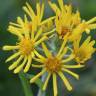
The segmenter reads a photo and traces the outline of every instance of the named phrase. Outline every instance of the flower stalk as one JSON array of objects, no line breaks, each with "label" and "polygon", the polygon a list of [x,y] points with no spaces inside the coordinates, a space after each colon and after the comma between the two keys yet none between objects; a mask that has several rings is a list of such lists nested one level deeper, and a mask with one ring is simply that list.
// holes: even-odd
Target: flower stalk
[{"label": "flower stalk", "polygon": [[28,80],[23,72],[20,72],[19,75],[20,81],[21,81],[24,92],[25,96],[33,96],[32,89],[31,91],[30,82],[29,84]]}]

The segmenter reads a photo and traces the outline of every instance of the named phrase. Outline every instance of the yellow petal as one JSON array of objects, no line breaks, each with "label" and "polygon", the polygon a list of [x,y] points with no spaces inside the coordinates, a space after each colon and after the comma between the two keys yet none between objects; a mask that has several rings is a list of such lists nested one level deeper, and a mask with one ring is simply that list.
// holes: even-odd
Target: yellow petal
[{"label": "yellow petal", "polygon": [[14,70],[15,75],[16,74],[20,72],[23,68],[27,60],[27,58],[25,56],[23,63]]},{"label": "yellow petal", "polygon": [[59,5],[62,11],[64,8],[63,0],[58,0]]},{"label": "yellow petal", "polygon": [[45,57],[41,55],[36,51],[34,52],[39,59],[40,57],[40,59],[45,61],[47,59]]},{"label": "yellow petal", "polygon": [[80,45],[81,37],[83,36],[80,36],[78,40],[74,41],[73,45],[74,47],[74,51],[77,51]]},{"label": "yellow petal", "polygon": [[57,74],[53,73],[53,86],[54,92],[54,96],[57,96],[58,93],[57,88],[57,80],[56,75]]},{"label": "yellow petal", "polygon": [[17,66],[23,58],[23,56],[21,56],[11,65],[10,65],[8,69],[11,70],[13,70],[16,66],[17,68]]},{"label": "yellow petal", "polygon": [[52,55],[50,51],[49,51],[44,43],[42,43],[42,47],[46,56],[49,57],[53,56]]},{"label": "yellow petal", "polygon": [[20,47],[18,46],[11,46],[5,45],[3,48],[3,50],[9,51],[10,50],[18,49]]},{"label": "yellow petal", "polygon": [[29,4],[27,3],[25,4],[27,5],[23,7],[23,9],[30,17],[32,20],[34,18],[35,14],[33,10]]},{"label": "yellow petal", "polygon": [[88,45],[89,41],[90,43],[91,37],[92,36],[88,36],[86,40],[85,40],[81,46],[83,46],[83,47],[87,45]]},{"label": "yellow petal", "polygon": [[45,65],[36,64],[32,64],[32,67],[39,68],[45,67],[43,66]]},{"label": "yellow petal", "polygon": [[85,66],[83,65],[77,64],[79,65],[63,65],[64,68],[70,68],[72,69],[77,68],[81,68]]},{"label": "yellow petal", "polygon": [[68,48],[64,48],[63,50],[65,50],[57,57],[60,59],[62,59],[65,55],[67,52]]},{"label": "yellow petal", "polygon": [[95,24],[91,24],[89,25],[89,29],[96,29],[96,22]]},{"label": "yellow petal", "polygon": [[14,59],[20,55],[20,52],[18,52],[14,54],[7,59],[6,62],[8,62]]},{"label": "yellow petal", "polygon": [[32,61],[32,57],[30,55],[28,58],[28,61],[25,68],[24,69],[24,73],[28,72],[29,69],[31,65]]},{"label": "yellow petal", "polygon": [[13,26],[21,27],[21,25],[16,23],[10,22],[8,23]]},{"label": "yellow petal", "polygon": [[65,46],[67,42],[67,40],[64,40],[63,42],[57,55],[58,58],[62,52],[63,51]]},{"label": "yellow petal", "polygon": [[67,69],[63,68],[62,70],[68,73],[77,79],[79,79],[79,75]]},{"label": "yellow petal", "polygon": [[40,28],[36,35],[34,39],[36,41],[38,39],[42,32],[42,28]]},{"label": "yellow petal", "polygon": [[43,37],[37,41],[36,40],[35,46],[39,45],[39,44],[48,39],[49,38],[45,36]]},{"label": "yellow petal", "polygon": [[45,60],[39,59],[34,57],[33,59],[38,62],[43,63],[44,63]]},{"label": "yellow petal", "polygon": [[58,8],[56,4],[52,3],[51,2],[50,0],[49,2],[48,2],[50,6],[56,14],[56,12],[60,13],[60,9]]},{"label": "yellow petal", "polygon": [[8,27],[8,31],[13,34],[17,36],[21,39],[23,38],[22,34],[19,29],[10,25]]},{"label": "yellow petal", "polygon": [[21,17],[17,17],[17,21],[19,25],[20,24],[22,26],[24,26],[24,23]]},{"label": "yellow petal", "polygon": [[73,58],[74,60],[74,55],[73,54],[71,55],[66,59],[61,61],[63,62],[61,63],[65,63],[71,61]]},{"label": "yellow petal", "polygon": [[92,28],[88,29],[89,28],[85,29],[86,33],[89,34],[90,33],[90,29]]},{"label": "yellow petal", "polygon": [[30,82],[31,83],[35,82],[36,80],[46,72],[46,69],[43,69],[43,70],[31,79]]},{"label": "yellow petal", "polygon": [[55,19],[55,16],[54,16],[52,17],[51,17],[41,22],[40,25],[43,25],[49,22],[50,21]]},{"label": "yellow petal", "polygon": [[41,21],[43,17],[44,11],[44,3],[42,3],[41,11],[40,20]]},{"label": "yellow petal", "polygon": [[87,25],[88,24],[92,23],[96,21],[96,17],[93,18],[87,21]]},{"label": "yellow petal", "polygon": [[39,19],[40,21],[40,11],[41,13],[40,8],[40,3],[37,2],[36,6],[37,10],[38,21]]},{"label": "yellow petal", "polygon": [[72,89],[72,87],[67,79],[63,74],[64,73],[60,72],[58,73],[60,77],[63,81],[63,82],[68,90],[71,91]]},{"label": "yellow petal", "polygon": [[44,33],[45,37],[47,35],[50,35],[56,31],[55,27],[54,29],[51,30],[51,31]]},{"label": "yellow petal", "polygon": [[48,73],[47,79],[46,79],[44,84],[43,87],[43,91],[45,91],[47,87],[49,79],[50,79],[51,73]]},{"label": "yellow petal", "polygon": [[32,52],[31,53],[31,57],[34,58],[35,56],[34,52],[36,52],[34,51]]}]

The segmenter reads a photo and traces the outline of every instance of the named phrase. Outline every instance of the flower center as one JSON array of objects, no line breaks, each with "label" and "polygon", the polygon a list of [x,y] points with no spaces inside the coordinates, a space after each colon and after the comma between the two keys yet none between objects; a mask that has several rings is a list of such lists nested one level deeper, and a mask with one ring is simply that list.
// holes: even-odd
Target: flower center
[{"label": "flower center", "polygon": [[[61,29],[61,34],[59,34],[62,39],[63,39],[66,34],[71,35],[70,34],[71,34],[71,28],[62,26]],[[69,34],[68,34],[68,33],[69,33]]]},{"label": "flower center", "polygon": [[20,49],[20,53],[21,51],[22,55],[26,56],[24,55],[29,55],[31,52],[32,51],[34,50],[34,42],[31,40],[27,38],[23,38],[21,42],[19,43]]},{"label": "flower center", "polygon": [[61,69],[61,65],[60,60],[59,60],[55,57],[50,57],[52,58],[48,58],[45,63],[45,64],[47,71],[54,72],[60,71]]}]

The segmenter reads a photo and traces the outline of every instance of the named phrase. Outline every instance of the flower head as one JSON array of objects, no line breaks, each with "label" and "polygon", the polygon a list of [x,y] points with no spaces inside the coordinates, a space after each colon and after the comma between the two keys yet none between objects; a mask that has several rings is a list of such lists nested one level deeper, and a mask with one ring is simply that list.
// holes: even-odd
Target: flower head
[{"label": "flower head", "polygon": [[36,29],[40,26],[42,19],[44,11],[44,2],[41,6],[39,2],[38,2],[36,6],[37,12],[36,14],[34,11],[28,3],[25,4],[27,5],[23,7],[23,8],[26,13],[27,14],[29,14],[27,15],[31,18],[30,19],[29,21],[26,15],[24,16],[24,22],[21,17],[17,17],[17,23],[10,22],[10,26],[9,26],[8,30],[14,34],[16,34],[18,31],[18,33],[22,33],[22,35],[25,31],[26,33],[29,32],[34,32],[38,30]]},{"label": "flower head", "polygon": [[44,13],[44,3],[43,1],[41,5],[40,2],[37,2],[36,5],[36,14],[34,11],[28,3],[25,4],[27,5],[23,7],[23,9],[30,18],[33,23],[33,25],[35,25],[33,29],[36,30],[38,26],[39,26],[43,27],[41,26],[46,25],[46,22],[50,28],[50,21],[54,19],[54,17],[49,17],[51,18],[45,19],[43,22],[42,20]]},{"label": "flower head", "polygon": [[5,45],[3,48],[3,50],[7,50],[8,51],[13,50],[14,52],[14,54],[7,59],[6,62],[8,62],[14,59],[15,61],[9,68],[9,70],[13,70],[14,68],[14,73],[18,73],[20,71],[24,69],[24,72],[27,72],[29,69],[32,62],[32,58],[34,57],[34,53],[36,50],[36,46],[40,44],[43,41],[47,39],[47,37],[46,36],[42,36],[42,28],[38,28],[38,30],[33,30],[35,26],[35,25],[34,21],[32,21],[30,22],[25,15],[24,22],[19,16],[17,19],[17,23],[19,24],[11,23],[13,22],[9,23],[12,25],[9,25],[8,30],[13,34],[17,36],[19,41],[17,42],[15,46],[13,46]]},{"label": "flower head", "polygon": [[67,37],[68,40],[73,41],[78,39],[82,34],[82,33],[86,31],[88,33],[89,33],[91,29],[96,29],[96,24],[94,23],[96,20],[96,18],[92,18],[91,20],[87,21],[81,19],[80,12],[78,10],[75,12],[73,12],[72,7],[73,6],[64,4],[63,0],[58,0],[59,6],[59,7],[54,3],[53,3],[49,0],[49,4],[55,13],[56,14],[55,21],[56,31],[58,35],[61,39],[63,39]]},{"label": "flower head", "polygon": [[23,67],[25,67],[24,70],[24,72],[27,72],[29,69],[32,62],[32,58],[34,57],[34,53],[36,50],[36,46],[38,45],[43,41],[47,39],[47,37],[38,38],[40,37],[40,33],[42,33],[42,32],[41,28],[38,32],[33,38],[24,36],[26,34],[22,35],[21,34],[22,38],[20,38],[19,42],[14,46],[5,45],[3,48],[3,50],[8,50],[6,51],[14,50],[12,51],[16,50],[13,55],[9,57],[6,61],[7,62],[8,62],[14,59],[15,60],[17,60],[9,67],[9,71],[10,70],[16,69],[14,71],[14,73],[17,73],[23,69]]},{"label": "flower head", "polygon": [[79,11],[78,11],[75,13],[72,12],[72,6],[70,5],[65,5],[63,4],[63,0],[58,0],[58,1],[60,8],[55,4],[54,4],[49,1],[49,3],[51,7],[54,11],[56,14],[55,23],[56,27],[56,31],[60,38],[64,39],[65,35],[66,36],[70,37],[72,34],[75,28],[81,23],[81,19]]},{"label": "flower head", "polygon": [[37,56],[37,58],[33,58],[37,61],[41,63],[37,65],[37,64],[34,65],[33,63],[32,66],[38,68],[42,68],[42,71],[32,78],[30,81],[32,83],[38,78],[44,74],[44,73],[48,73],[48,75],[43,86],[43,90],[46,90],[46,88],[48,84],[48,82],[52,74],[53,80],[53,86],[54,92],[54,96],[57,96],[58,92],[57,91],[57,76],[58,74],[63,81],[67,89],[70,91],[72,90],[72,86],[70,84],[68,80],[63,73],[65,72],[71,75],[77,79],[79,79],[79,75],[78,75],[70,70],[71,68],[75,69],[76,68],[80,68],[84,66],[82,65],[70,65],[65,63],[68,62],[72,60],[73,58],[74,60],[74,55],[72,54],[70,54],[68,58],[64,59],[65,54],[67,53],[68,49],[67,47],[64,47],[66,43],[66,41],[64,41],[58,53],[56,54],[58,55],[53,55],[47,48],[45,44],[43,42],[42,45],[43,49],[46,56],[47,57],[45,57],[41,55],[37,52],[35,53]]},{"label": "flower head", "polygon": [[92,55],[95,51],[94,44],[95,44],[95,40],[91,41],[91,37],[90,36],[83,42],[84,43],[80,45],[81,38],[79,38],[76,42],[75,40],[73,45],[74,47],[73,51],[74,49],[75,58],[78,63],[83,63],[89,59],[90,59]]}]

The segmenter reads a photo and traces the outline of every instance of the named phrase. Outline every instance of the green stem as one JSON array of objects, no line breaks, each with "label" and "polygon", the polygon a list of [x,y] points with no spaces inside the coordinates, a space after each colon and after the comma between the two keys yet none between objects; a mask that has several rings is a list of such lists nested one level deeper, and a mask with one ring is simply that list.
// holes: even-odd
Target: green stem
[{"label": "green stem", "polygon": [[22,85],[25,95],[26,96],[33,96],[30,85],[24,73],[22,72],[20,72],[19,75],[19,77],[21,81]]}]

